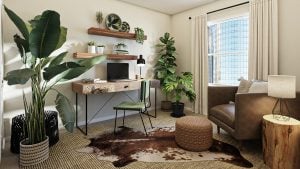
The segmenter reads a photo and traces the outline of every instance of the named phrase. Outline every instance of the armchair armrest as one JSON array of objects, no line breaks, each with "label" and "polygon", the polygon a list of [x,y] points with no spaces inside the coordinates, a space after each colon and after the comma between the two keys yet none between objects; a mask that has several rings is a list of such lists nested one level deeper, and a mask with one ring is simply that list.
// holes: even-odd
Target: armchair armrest
[{"label": "armchair armrest", "polygon": [[276,101],[277,100],[271,97],[270,97],[265,93],[248,93],[244,94],[236,94],[235,101],[235,137],[240,140],[247,139],[256,139],[261,137],[261,127],[262,119],[263,115],[267,114],[271,114],[272,112],[273,107]]},{"label": "armchair armrest", "polygon": [[238,87],[236,86],[208,86],[208,112],[212,107],[223,104],[228,104],[230,100],[231,101],[234,101],[235,99],[235,94],[237,91]]}]

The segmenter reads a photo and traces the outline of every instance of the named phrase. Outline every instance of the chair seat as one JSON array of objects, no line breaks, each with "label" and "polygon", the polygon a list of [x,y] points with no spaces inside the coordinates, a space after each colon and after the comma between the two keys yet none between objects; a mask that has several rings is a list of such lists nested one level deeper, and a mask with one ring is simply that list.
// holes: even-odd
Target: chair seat
[{"label": "chair seat", "polygon": [[210,115],[217,119],[219,119],[223,122],[229,126],[234,129],[235,127],[234,122],[235,124],[235,105],[233,104],[222,104],[224,105],[219,105],[212,108],[210,112]]},{"label": "chair seat", "polygon": [[118,105],[113,108],[115,109],[130,110],[141,110],[145,109],[145,103],[143,102],[123,102]]}]

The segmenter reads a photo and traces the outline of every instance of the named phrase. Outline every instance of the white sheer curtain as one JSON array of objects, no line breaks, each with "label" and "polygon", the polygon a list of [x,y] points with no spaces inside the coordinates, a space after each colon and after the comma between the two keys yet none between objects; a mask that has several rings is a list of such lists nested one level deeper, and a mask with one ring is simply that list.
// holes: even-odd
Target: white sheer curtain
[{"label": "white sheer curtain", "polygon": [[267,80],[268,74],[278,74],[278,4],[277,0],[250,0],[250,15],[249,22],[250,20],[249,39],[249,79]]},{"label": "white sheer curtain", "polygon": [[194,105],[194,109],[195,113],[206,114],[207,114],[207,97],[208,75],[208,47],[207,20],[207,16],[206,14],[204,15],[195,17],[192,21],[191,28],[191,52],[192,69],[194,84],[194,86],[196,94],[196,99]]}]

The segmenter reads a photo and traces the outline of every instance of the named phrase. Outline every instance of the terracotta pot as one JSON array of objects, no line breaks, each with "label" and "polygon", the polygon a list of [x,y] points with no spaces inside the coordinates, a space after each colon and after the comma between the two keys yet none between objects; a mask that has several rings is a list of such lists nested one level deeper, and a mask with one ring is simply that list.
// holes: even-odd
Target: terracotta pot
[{"label": "terracotta pot", "polygon": [[166,111],[171,111],[172,109],[172,102],[170,101],[161,101],[161,110]]},{"label": "terracotta pot", "polygon": [[20,142],[20,151],[19,162],[21,166],[29,166],[37,164],[42,162],[49,158],[49,140],[48,135],[45,140],[39,143],[31,145],[26,144],[27,140],[26,139]]}]

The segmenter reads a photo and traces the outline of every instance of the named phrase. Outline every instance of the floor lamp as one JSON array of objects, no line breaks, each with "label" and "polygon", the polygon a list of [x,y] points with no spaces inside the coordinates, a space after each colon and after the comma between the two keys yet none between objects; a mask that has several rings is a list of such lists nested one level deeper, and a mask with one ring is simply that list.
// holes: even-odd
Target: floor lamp
[{"label": "floor lamp", "polygon": [[142,55],[139,55],[139,58],[137,60],[137,65],[140,69],[140,78],[142,78],[141,75],[141,70],[144,65],[145,67],[145,58],[144,60]]},{"label": "floor lamp", "polygon": [[[296,98],[296,77],[294,76],[280,75],[271,75],[269,76],[268,77],[268,96],[271,96],[277,98],[277,99],[272,111],[273,117],[274,118],[278,120],[287,121],[289,120],[290,113],[285,99],[289,99]],[[286,110],[287,114],[285,117],[284,110]]]}]

